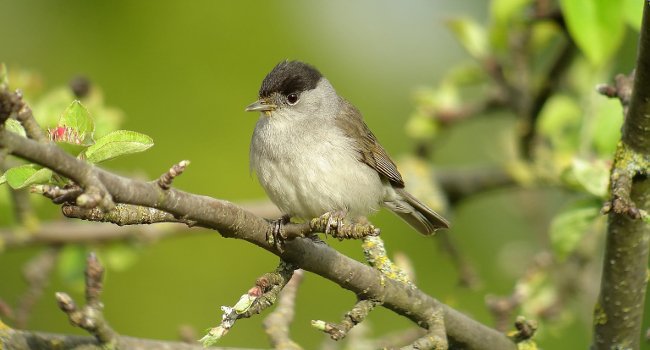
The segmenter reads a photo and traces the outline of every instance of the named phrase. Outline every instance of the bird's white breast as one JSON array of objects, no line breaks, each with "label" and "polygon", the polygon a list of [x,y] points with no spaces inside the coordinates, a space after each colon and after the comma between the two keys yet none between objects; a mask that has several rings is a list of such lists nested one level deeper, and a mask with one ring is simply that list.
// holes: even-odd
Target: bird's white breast
[{"label": "bird's white breast", "polygon": [[333,122],[318,120],[303,120],[299,121],[272,117],[261,117],[257,124],[252,138],[250,155],[251,169],[256,172],[259,181],[271,199],[285,214],[306,219],[317,217],[327,212],[337,210],[345,210],[352,216],[364,216],[377,209],[384,196],[385,187],[376,171],[358,160],[358,154],[350,139],[337,129]]}]

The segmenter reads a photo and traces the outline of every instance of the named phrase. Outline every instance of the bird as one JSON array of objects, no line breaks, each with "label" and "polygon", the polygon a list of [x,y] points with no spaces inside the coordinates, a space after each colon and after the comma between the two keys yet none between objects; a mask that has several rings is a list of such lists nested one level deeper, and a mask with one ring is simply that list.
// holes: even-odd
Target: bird
[{"label": "bird", "polygon": [[328,215],[339,218],[356,219],[364,218],[384,207],[390,210],[423,235],[432,235],[437,229],[449,228],[449,222],[405,190],[405,182],[395,164],[366,124],[359,110],[338,94],[330,82],[312,65],[296,60],[284,60],[279,63],[265,76],[260,87],[257,100],[244,109],[248,112],[259,112],[260,116],[255,126],[250,145],[250,169],[257,177],[268,196],[284,215],[284,220],[291,218],[306,220]]}]

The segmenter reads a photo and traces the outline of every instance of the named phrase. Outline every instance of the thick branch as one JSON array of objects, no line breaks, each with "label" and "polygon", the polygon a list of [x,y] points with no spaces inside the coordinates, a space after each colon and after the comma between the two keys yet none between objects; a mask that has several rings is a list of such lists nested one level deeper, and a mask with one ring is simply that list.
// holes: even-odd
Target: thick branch
[{"label": "thick branch", "polygon": [[[618,344],[621,348],[638,349],[640,337],[647,277],[648,247],[650,240],[650,231],[647,223],[642,220],[635,220],[625,214],[621,214],[611,211],[609,215],[609,222],[599,299],[594,312],[594,350],[614,349]],[[650,182],[647,178],[633,182],[631,198],[639,208],[650,209]]]},{"label": "thick branch", "polygon": [[107,190],[116,202],[153,207],[196,222],[201,226],[216,229],[225,237],[242,239],[261,247],[289,262],[329,279],[364,298],[384,300],[384,306],[424,326],[431,316],[428,311],[442,306],[447,331],[451,344],[458,344],[473,349],[514,349],[515,345],[504,335],[477,322],[443,304],[417,289],[407,287],[402,283],[381,278],[379,271],[353,260],[322,244],[318,244],[309,239],[298,238],[286,242],[282,251],[268,243],[266,237],[273,227],[269,222],[227,201],[214,199],[206,196],[195,195],[175,189],[163,190],[154,183],[129,179],[90,165],[69,155],[51,143],[39,143],[0,129],[0,147],[8,148],[13,154],[49,168],[62,175],[80,183],[80,174],[97,179]]},{"label": "thick branch", "polygon": [[[616,210],[610,210],[609,221],[600,293],[599,299],[595,308],[593,349],[600,350],[617,348],[638,349],[640,345],[640,337],[645,295],[647,283],[648,246],[650,239],[650,228],[648,223]],[[639,42],[637,64],[631,101],[625,120],[622,133],[622,144],[618,148],[629,149],[633,159],[635,154],[642,160],[650,160],[650,139],[648,131],[650,127],[650,90],[646,87],[650,86],[650,4],[644,0],[643,20]],[[647,175],[647,162],[646,165],[635,164],[641,170],[630,176],[631,202],[640,210],[650,211],[650,181]],[[621,160],[618,154],[613,173],[623,164],[634,169],[634,164],[626,164],[627,155]]]},{"label": "thick branch", "polygon": [[[4,349],[21,350],[50,349],[73,349],[96,350],[106,350],[106,348],[93,337],[89,336],[84,336],[68,335],[26,331],[10,329],[4,329],[0,327],[0,345],[4,346]],[[122,349],[137,350],[205,350],[203,346],[178,342],[154,340],[136,338],[124,336],[119,336],[118,341]],[[225,348],[213,347],[212,350],[228,350]]]},{"label": "thick branch", "polygon": [[649,4],[644,1],[644,8],[643,21],[639,43],[637,62],[634,79],[632,95],[628,112],[622,131],[622,140],[636,151],[647,155],[650,154],[650,137],[647,136],[650,129],[650,89],[647,88],[650,83],[650,13]]}]

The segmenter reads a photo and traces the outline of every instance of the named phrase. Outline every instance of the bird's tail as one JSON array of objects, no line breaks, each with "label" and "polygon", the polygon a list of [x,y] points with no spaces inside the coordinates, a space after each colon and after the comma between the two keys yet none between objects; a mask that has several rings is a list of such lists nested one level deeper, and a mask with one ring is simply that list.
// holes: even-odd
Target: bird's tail
[{"label": "bird's tail", "polygon": [[398,195],[396,199],[392,201],[384,202],[385,206],[388,208],[423,235],[429,235],[434,234],[437,229],[449,228],[450,224],[447,220],[414,197],[409,193],[403,189],[395,188],[395,190]]}]

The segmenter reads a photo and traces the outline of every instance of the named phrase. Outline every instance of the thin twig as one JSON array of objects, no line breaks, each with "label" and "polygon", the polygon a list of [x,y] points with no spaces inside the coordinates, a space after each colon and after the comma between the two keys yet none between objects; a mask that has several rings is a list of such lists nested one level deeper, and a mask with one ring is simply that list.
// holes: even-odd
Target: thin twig
[{"label": "thin twig", "polygon": [[59,292],[55,294],[60,309],[68,315],[69,320],[72,324],[85,330],[94,336],[99,343],[109,348],[114,347],[118,339],[118,335],[109,325],[103,315],[103,305],[99,298],[102,290],[104,270],[99,261],[94,253],[89,253],[87,260],[87,265],[85,275],[86,289],[86,305],[80,309],[68,294]]},{"label": "thin twig", "polygon": [[176,177],[182,174],[190,163],[191,162],[187,160],[183,160],[178,163],[172,166],[168,171],[161,175],[157,182],[160,187],[165,190],[170,188],[173,181]]},{"label": "thin twig", "polygon": [[364,320],[376,306],[381,305],[381,302],[377,300],[363,299],[359,299],[355,304],[351,310],[346,313],[340,323],[334,323],[318,320],[313,320],[311,323],[313,327],[326,333],[334,340],[340,340],[344,338],[352,328]]},{"label": "thin twig", "polygon": [[302,280],[304,272],[299,269],[294,271],[293,275],[282,291],[276,309],[265,318],[263,322],[264,329],[268,336],[272,346],[276,349],[291,350],[301,350],[302,348],[291,339],[289,326],[293,320],[295,311],[295,301],[298,288]]},{"label": "thin twig", "polygon": [[242,295],[237,303],[233,307],[225,306],[220,307],[223,312],[221,323],[218,326],[211,328],[205,336],[199,340],[205,346],[212,346],[227,333],[228,333],[238,319],[245,318],[258,314],[275,303],[280,293],[289,281],[296,270],[295,266],[282,260],[275,271],[265,274],[256,280],[255,286],[250,289],[247,293]]}]

